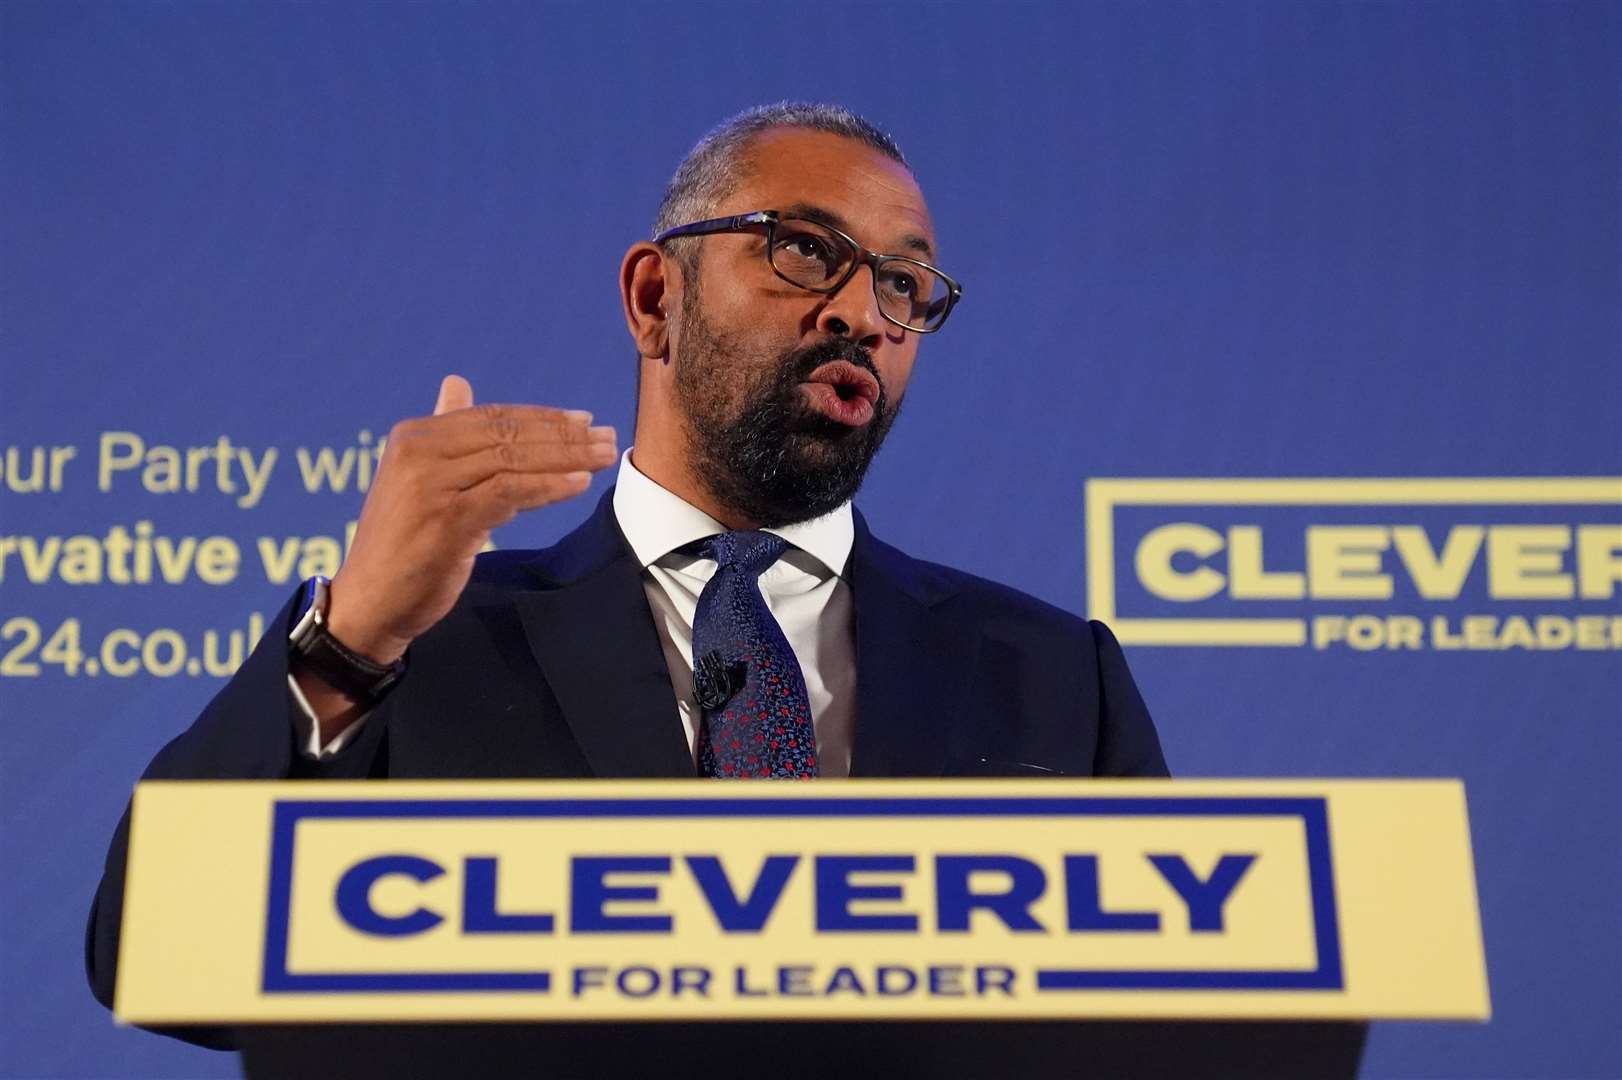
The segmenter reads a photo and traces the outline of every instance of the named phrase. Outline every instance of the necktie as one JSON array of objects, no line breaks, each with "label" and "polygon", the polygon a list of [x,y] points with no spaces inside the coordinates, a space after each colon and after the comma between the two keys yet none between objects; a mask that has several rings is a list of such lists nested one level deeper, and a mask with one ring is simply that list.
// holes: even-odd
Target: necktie
[{"label": "necktie", "polygon": [[699,740],[699,772],[703,776],[813,778],[817,776],[815,733],[802,672],[789,645],[760,592],[758,578],[781,554],[788,543],[780,537],[763,531],[731,531],[704,540],[700,552],[718,563],[717,571],[699,595],[693,630],[695,685],[705,721]]}]

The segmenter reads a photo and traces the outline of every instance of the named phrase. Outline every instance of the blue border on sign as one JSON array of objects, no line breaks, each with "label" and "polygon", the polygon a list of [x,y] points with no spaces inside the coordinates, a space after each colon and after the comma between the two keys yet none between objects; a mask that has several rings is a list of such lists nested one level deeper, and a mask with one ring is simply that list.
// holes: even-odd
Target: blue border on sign
[{"label": "blue border on sign", "polygon": [[1317,963],[1312,970],[1105,970],[1037,969],[1038,992],[1101,990],[1339,990],[1344,984],[1325,798],[1319,797],[1143,797],[836,797],[808,800],[741,797],[712,799],[616,798],[389,800],[277,800],[274,805],[270,876],[262,987],[264,992],[337,992],[550,991],[550,972],[489,972],[293,973],[286,967],[296,826],[305,819],[428,818],[603,818],[1048,816],[1053,817],[1288,817],[1300,819],[1304,827]]}]

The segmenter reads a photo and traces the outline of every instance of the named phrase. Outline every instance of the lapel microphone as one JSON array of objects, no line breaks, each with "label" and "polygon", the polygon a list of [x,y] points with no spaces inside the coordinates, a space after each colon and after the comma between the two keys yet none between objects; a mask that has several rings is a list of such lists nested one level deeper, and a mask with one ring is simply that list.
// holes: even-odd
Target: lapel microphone
[{"label": "lapel microphone", "polygon": [[695,665],[694,678],[696,696],[699,704],[706,712],[714,712],[721,709],[744,685],[747,679],[747,663],[741,660],[728,664],[717,650],[712,650],[699,659]]}]

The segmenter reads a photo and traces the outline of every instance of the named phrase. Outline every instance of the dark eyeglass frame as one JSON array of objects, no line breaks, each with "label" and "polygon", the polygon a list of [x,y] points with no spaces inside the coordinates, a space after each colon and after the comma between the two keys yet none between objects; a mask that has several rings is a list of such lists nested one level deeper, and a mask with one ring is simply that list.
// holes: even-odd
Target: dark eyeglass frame
[{"label": "dark eyeglass frame", "polygon": [[[652,242],[659,244],[678,237],[748,231],[765,227],[767,240],[765,253],[768,264],[777,277],[799,288],[822,294],[835,293],[847,283],[859,267],[865,265],[870,268],[879,314],[888,321],[913,333],[933,333],[941,328],[962,296],[962,287],[957,281],[931,264],[907,256],[881,253],[868,249],[844,232],[824,222],[771,210],[704,220],[668,229],[656,236]],[[794,280],[778,270],[772,259],[776,228],[785,216],[810,222],[844,240],[856,252],[849,265],[837,282],[825,287],[813,287]],[[948,288],[945,306],[936,325],[926,328],[913,327],[888,314],[878,293],[878,278],[880,262],[900,261],[920,267],[939,278]]]}]

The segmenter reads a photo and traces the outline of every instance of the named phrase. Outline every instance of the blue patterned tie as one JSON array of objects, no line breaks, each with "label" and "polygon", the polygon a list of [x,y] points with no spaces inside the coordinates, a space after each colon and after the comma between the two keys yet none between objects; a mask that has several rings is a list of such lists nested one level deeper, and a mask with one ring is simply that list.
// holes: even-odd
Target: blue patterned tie
[{"label": "blue patterned tie", "polygon": [[812,778],[818,775],[814,726],[802,672],[789,645],[760,592],[757,578],[781,555],[788,543],[781,537],[761,531],[732,531],[705,539],[699,551],[719,566],[699,596],[693,630],[695,686],[705,719],[699,742],[699,771],[702,776]]}]

